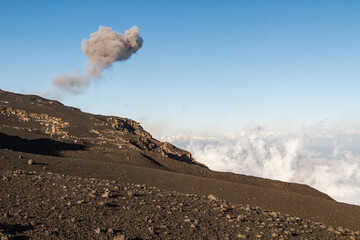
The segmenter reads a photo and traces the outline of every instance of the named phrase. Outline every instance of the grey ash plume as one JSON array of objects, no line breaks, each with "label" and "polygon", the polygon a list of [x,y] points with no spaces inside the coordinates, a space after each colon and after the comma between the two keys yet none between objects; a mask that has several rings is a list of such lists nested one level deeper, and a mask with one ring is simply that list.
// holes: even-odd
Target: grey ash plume
[{"label": "grey ash plume", "polygon": [[101,78],[105,69],[111,67],[113,63],[129,59],[136,51],[142,47],[143,40],[140,36],[138,27],[134,26],[128,30],[124,34],[117,33],[108,27],[99,26],[98,31],[91,34],[89,39],[83,39],[82,41],[81,48],[88,58],[88,62],[86,64],[86,74],[82,76],[79,72],[75,72],[72,74],[64,74],[53,79],[52,84],[59,90],[58,94],[62,95],[64,93],[78,94],[84,91],[90,85],[92,81]]}]

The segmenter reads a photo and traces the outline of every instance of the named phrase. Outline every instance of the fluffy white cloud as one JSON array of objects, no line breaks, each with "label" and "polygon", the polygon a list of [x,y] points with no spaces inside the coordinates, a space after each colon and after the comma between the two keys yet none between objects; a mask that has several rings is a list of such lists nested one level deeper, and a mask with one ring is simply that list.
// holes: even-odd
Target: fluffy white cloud
[{"label": "fluffy white cloud", "polygon": [[259,127],[255,127],[236,135],[215,137],[179,136],[168,137],[161,139],[169,141],[192,152],[196,160],[205,164],[214,170],[227,171],[273,179],[307,184],[329,195],[339,201],[360,205],[360,134],[353,131],[341,130],[320,124],[297,132],[284,132],[278,133],[265,131]]}]

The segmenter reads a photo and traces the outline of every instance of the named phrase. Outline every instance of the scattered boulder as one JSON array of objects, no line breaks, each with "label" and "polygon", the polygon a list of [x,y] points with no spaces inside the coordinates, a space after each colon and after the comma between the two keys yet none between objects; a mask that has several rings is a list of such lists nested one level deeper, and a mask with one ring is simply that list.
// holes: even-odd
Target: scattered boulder
[{"label": "scattered boulder", "polygon": [[115,240],[125,240],[125,235],[118,235],[120,236],[116,236],[112,239]]},{"label": "scattered boulder", "polygon": [[217,199],[214,195],[210,194],[209,196],[208,194],[208,199],[212,201],[216,201]]}]

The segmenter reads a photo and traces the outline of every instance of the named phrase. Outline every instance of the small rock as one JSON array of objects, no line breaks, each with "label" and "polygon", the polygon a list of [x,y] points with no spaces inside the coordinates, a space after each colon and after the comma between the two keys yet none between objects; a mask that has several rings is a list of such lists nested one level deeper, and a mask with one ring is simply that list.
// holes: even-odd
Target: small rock
[{"label": "small rock", "polygon": [[120,236],[116,236],[112,239],[115,240],[125,240],[125,235],[118,235]]},{"label": "small rock", "polygon": [[337,230],[338,231],[341,233],[345,233],[345,231],[342,227],[338,227]]},{"label": "small rock", "polygon": [[104,198],[108,198],[112,196],[112,195],[109,189],[106,189],[104,193],[103,195],[102,193],[102,197]]},{"label": "small rock", "polygon": [[115,231],[111,228],[109,228],[107,232],[111,234],[115,233],[113,232]]},{"label": "small rock", "polygon": [[97,196],[93,193],[89,193],[89,197],[95,198]]},{"label": "small rock", "polygon": [[245,239],[248,237],[246,235],[242,234],[238,234],[237,237],[241,239]]},{"label": "small rock", "polygon": [[3,240],[9,240],[8,236],[4,235],[0,235],[1,238],[0,239]]},{"label": "small rock", "polygon": [[101,229],[100,228],[96,228],[95,231],[95,233],[100,234],[101,233]]},{"label": "small rock", "polygon": [[209,196],[208,194],[208,199],[212,201],[218,200],[217,199],[214,195],[210,194]]},{"label": "small rock", "polygon": [[28,162],[29,165],[33,165],[34,164],[34,160],[33,159],[29,159]]},{"label": "small rock", "polygon": [[245,216],[243,215],[238,215],[237,218],[238,223],[239,222],[243,222],[245,220]]}]

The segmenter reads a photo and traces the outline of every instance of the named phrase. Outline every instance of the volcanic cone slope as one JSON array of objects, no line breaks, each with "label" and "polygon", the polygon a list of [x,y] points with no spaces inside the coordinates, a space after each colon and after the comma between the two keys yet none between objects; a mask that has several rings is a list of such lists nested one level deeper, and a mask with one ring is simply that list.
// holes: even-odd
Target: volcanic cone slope
[{"label": "volcanic cone slope", "polygon": [[[2,173],[0,231],[9,232],[9,236],[19,236],[23,233],[27,236],[41,236],[58,232],[59,236],[78,238],[62,231],[62,226],[44,233],[40,223],[44,213],[30,213],[30,208],[45,201],[43,195],[33,196],[31,192],[38,191],[45,195],[54,193],[65,199],[69,198],[71,206],[75,200],[98,204],[87,199],[70,199],[71,194],[76,195],[77,191],[84,193],[95,186],[89,187],[79,179],[78,191],[75,185],[66,186],[66,179],[79,178],[89,182],[115,181],[113,187],[123,189],[126,184],[139,184],[165,191],[162,195],[172,193],[180,198],[189,198],[185,204],[197,204],[211,194],[216,199],[223,199],[227,206],[223,213],[228,211],[228,205],[240,204],[236,214],[247,215],[246,204],[250,213],[255,213],[257,209],[261,209],[259,217],[249,218],[248,222],[259,227],[247,226],[252,229],[258,229],[256,233],[237,226],[237,217],[229,211],[224,217],[212,215],[212,204],[204,205],[205,209],[195,208],[204,214],[203,219],[190,219],[188,211],[180,212],[175,219],[167,219],[167,206],[160,201],[155,207],[159,209],[158,220],[150,219],[155,223],[149,225],[149,219],[154,215],[133,224],[139,227],[138,233],[130,233],[126,226],[119,223],[115,226],[98,226],[97,232],[103,233],[105,227],[113,228],[113,233],[124,233],[127,238],[173,238],[157,235],[147,235],[157,231],[175,234],[173,240],[177,236],[174,230],[164,230],[157,224],[163,221],[173,221],[170,225],[187,227],[177,221],[186,216],[191,220],[186,220],[190,225],[191,232],[198,232],[200,235],[189,235],[189,238],[203,238],[217,237],[223,239],[224,235],[201,235],[200,230],[208,229],[211,224],[223,224],[234,221],[233,225],[225,225],[235,229],[231,236],[252,237],[259,235],[270,237],[272,233],[290,237],[310,238],[329,233],[331,238],[337,236],[358,237],[350,229],[356,231],[360,230],[360,207],[337,202],[325,194],[305,185],[271,180],[237,174],[213,171],[195,160],[189,152],[178,148],[167,142],[161,142],[155,139],[134,120],[120,117],[96,115],[83,112],[76,108],[65,106],[59,102],[32,95],[22,95],[0,90],[0,169]],[[59,219],[58,215],[67,214],[75,219],[71,225],[81,226],[77,219],[86,218],[76,211],[69,213],[71,207],[63,208],[63,202],[52,201],[42,210],[51,215],[50,219]],[[268,226],[260,215],[265,211],[274,212],[291,221],[298,219],[305,222],[298,225],[291,225],[288,230],[280,225],[282,220],[272,219],[274,230],[261,230],[261,225]],[[86,212],[97,216],[106,209],[106,204],[113,204],[115,209],[119,207],[126,210],[126,204],[121,202],[119,198],[110,198],[112,203],[104,202],[101,208],[85,206]],[[147,205],[147,200],[157,200],[150,197],[138,202],[140,194],[129,206],[132,211],[143,205]],[[214,222],[209,225],[201,225],[200,221],[205,221],[207,214]],[[312,226],[313,236],[303,228],[305,223]],[[22,220],[22,213],[17,213],[16,208],[21,212],[28,212],[28,221]],[[65,187],[67,193],[61,193],[51,185]],[[34,178],[44,179],[47,171],[51,176],[46,182]],[[90,231],[92,235],[94,230],[83,227],[83,231]],[[120,218],[125,213],[121,211],[117,212]],[[30,215],[37,220],[32,224]],[[100,188],[96,190],[101,192],[107,190]],[[18,169],[25,174],[15,173]],[[22,203],[23,211],[17,205]],[[121,196],[124,192],[113,194]],[[20,175],[20,181],[15,180]],[[65,224],[60,221],[55,224]]]}]

